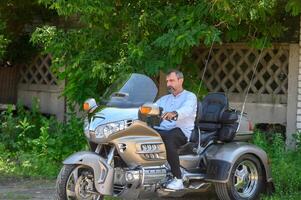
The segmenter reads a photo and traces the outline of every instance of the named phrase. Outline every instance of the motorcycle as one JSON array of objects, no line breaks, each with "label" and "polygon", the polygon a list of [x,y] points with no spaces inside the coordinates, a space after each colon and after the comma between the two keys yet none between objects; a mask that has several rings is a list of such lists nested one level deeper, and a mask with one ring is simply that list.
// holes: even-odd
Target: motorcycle
[{"label": "motorcycle", "polygon": [[174,190],[166,189],[165,186],[171,178],[170,167],[166,159],[166,153],[164,144],[159,134],[153,127],[160,124],[163,110],[154,103],[158,90],[153,81],[147,75],[135,74],[124,75],[110,87],[104,94],[100,106],[92,98],[85,101],[84,109],[87,113],[84,123],[84,133],[88,141],[90,150],[75,153],[63,161],[63,166],[57,178],[56,191],[56,199],[63,200],[68,199],[97,200],[104,199],[104,196],[112,196],[124,199],[138,199],[156,195],[160,197],[178,197],[197,192],[202,193],[214,188],[219,200],[253,200],[259,198],[260,193],[264,192],[273,191],[273,183],[270,170],[268,156],[261,148],[247,142],[252,138],[252,125],[246,114],[229,108],[227,97],[222,93],[209,93],[198,105],[195,128],[192,132],[190,140],[178,150],[182,175],[185,188],[181,190]]}]

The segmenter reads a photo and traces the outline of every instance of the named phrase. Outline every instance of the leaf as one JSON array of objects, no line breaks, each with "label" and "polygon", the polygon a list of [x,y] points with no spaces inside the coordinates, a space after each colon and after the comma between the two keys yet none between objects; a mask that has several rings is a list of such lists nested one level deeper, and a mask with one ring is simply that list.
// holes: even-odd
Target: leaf
[{"label": "leaf", "polygon": [[[186,64],[191,58],[192,49],[202,44],[209,46],[215,43],[238,41],[251,42],[255,47],[259,48],[263,45],[262,38],[267,36],[269,41],[281,36],[285,30],[279,16],[283,10],[278,1],[274,0],[246,1],[232,0],[180,1],[171,2],[167,1],[98,1],[94,0],[84,1],[62,1],[38,0],[43,4],[52,9],[66,20],[64,25],[56,26],[42,26],[34,31],[31,41],[35,44],[43,47],[44,53],[50,53],[53,59],[52,66],[56,75],[61,79],[67,79],[64,93],[69,105],[80,103],[90,96],[97,97],[121,74],[127,72],[138,72],[157,75],[160,70]],[[295,10],[296,0],[290,0],[287,4],[287,10]]]},{"label": "leaf", "polygon": [[299,15],[301,12],[301,1],[299,0],[289,0],[286,5],[285,8],[285,9],[287,12],[291,12],[292,15],[295,16]]}]

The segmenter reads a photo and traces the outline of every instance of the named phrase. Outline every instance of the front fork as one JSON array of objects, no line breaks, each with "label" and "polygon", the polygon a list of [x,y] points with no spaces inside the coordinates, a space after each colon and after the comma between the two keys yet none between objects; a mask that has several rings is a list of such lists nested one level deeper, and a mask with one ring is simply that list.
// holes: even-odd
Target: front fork
[{"label": "front fork", "polygon": [[[112,161],[113,161],[115,149],[116,149],[115,146],[111,146],[109,150],[109,153],[107,154],[106,163],[111,166],[112,166]],[[100,154],[103,148],[103,144],[98,144],[95,149],[95,153]]]},{"label": "front fork", "polygon": [[95,152],[87,151],[78,152],[68,157],[63,163],[66,165],[84,165],[89,167],[93,169],[95,189],[101,194],[104,195],[112,195],[113,191],[114,169],[111,165],[112,165],[113,158],[114,158],[115,146],[111,146],[109,149],[108,153],[103,156],[102,153],[102,149],[105,147],[102,145],[97,145]]}]

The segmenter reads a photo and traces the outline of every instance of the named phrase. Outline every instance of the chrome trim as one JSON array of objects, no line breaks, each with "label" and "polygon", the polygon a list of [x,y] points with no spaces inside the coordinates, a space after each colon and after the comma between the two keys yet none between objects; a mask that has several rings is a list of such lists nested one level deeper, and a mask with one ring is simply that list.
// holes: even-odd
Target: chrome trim
[{"label": "chrome trim", "polygon": [[234,185],[235,189],[241,198],[247,198],[253,195],[256,190],[258,186],[258,178],[259,180],[257,168],[254,163],[248,160],[245,160],[242,162],[236,167],[234,175]]},{"label": "chrome trim", "polygon": [[188,180],[201,180],[205,179],[205,174],[199,173],[191,173],[184,170],[183,177],[183,178],[185,181]]},{"label": "chrome trim", "polygon": [[108,153],[107,164],[110,165],[111,165],[113,159],[115,148],[115,146],[111,146],[113,147],[110,149],[109,155]]},{"label": "chrome trim", "polygon": [[95,153],[99,154],[102,148],[102,144],[98,144],[96,150],[95,148]]}]

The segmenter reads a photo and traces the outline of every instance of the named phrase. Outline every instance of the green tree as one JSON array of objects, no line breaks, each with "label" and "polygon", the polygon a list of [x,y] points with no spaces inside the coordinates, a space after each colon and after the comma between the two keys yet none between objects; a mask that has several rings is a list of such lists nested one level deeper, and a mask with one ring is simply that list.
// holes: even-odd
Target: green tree
[{"label": "green tree", "polygon": [[57,17],[56,11],[50,10],[39,4],[37,0],[1,0],[0,7],[0,66],[4,63],[13,65],[14,64],[29,61],[32,56],[37,53],[37,49],[30,43],[30,38],[32,33],[36,27],[44,25],[48,23],[55,24]]},{"label": "green tree", "polygon": [[1,21],[0,22],[0,59],[3,58],[7,45],[9,44],[9,40],[4,36],[3,31],[5,28],[5,23]]},{"label": "green tree", "polygon": [[285,8],[287,12],[289,12],[294,16],[296,16],[300,14],[301,12],[301,1],[299,0],[289,0],[287,3]]},{"label": "green tree", "polygon": [[[213,42],[222,43],[220,42],[244,41],[257,48],[270,43],[275,38],[279,37],[286,30],[281,20],[285,10],[295,15],[300,13],[300,5],[299,0],[291,0],[287,1],[279,0],[204,0],[200,1],[194,0],[177,0],[173,1],[159,0],[148,1],[118,0],[72,0],[68,1],[60,0],[55,1],[49,0],[38,0],[41,4],[54,11],[66,21],[69,28],[47,25],[36,29],[32,36],[32,41],[42,46],[45,53],[51,53],[53,58],[53,69],[59,77],[68,81],[65,90],[65,94],[70,102],[81,102],[89,96],[97,97],[101,95],[97,92],[102,90],[122,73],[127,72],[140,72],[152,75],[157,74],[158,70],[165,70],[171,67],[192,65],[190,53],[193,47],[197,46],[201,43],[209,45]],[[18,0],[5,0],[5,2],[17,2]]]},{"label": "green tree", "polygon": [[9,44],[10,41],[6,38],[3,32],[4,32],[5,28],[5,24],[4,22],[0,20],[0,61],[3,58],[8,44]]}]

